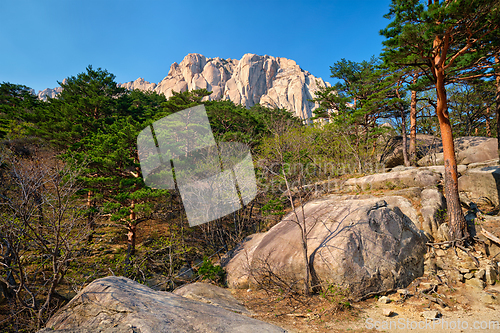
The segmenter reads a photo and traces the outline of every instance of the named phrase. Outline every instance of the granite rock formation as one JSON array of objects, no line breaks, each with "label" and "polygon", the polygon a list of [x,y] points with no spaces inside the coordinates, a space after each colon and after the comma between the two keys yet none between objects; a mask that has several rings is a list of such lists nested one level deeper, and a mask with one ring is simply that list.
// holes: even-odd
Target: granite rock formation
[{"label": "granite rock formation", "polygon": [[208,58],[199,54],[188,54],[180,64],[173,63],[167,76],[158,84],[146,82],[141,78],[120,85],[128,89],[152,90],[164,94],[167,98],[173,95],[173,92],[182,92],[197,89],[207,89],[211,94],[205,98],[209,100],[229,100],[248,107],[258,104],[269,107],[283,108],[292,111],[303,120],[311,117],[317,105],[309,101],[321,87],[329,86],[330,84],[300,68],[295,61],[284,58],[251,54],[245,54],[241,60],[216,58]]}]

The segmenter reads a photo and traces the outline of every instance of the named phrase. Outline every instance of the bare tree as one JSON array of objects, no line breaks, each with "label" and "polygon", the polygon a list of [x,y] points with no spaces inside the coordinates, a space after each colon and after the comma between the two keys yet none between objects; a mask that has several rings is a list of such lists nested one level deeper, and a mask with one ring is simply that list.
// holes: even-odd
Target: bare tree
[{"label": "bare tree", "polygon": [[[283,221],[289,221],[295,224],[300,230],[300,237],[304,263],[304,272],[305,276],[303,288],[304,294],[309,295],[311,291],[311,278],[310,255],[308,249],[308,237],[314,226],[306,224],[306,218],[304,209],[307,193],[304,189],[305,181],[304,167],[301,163],[303,151],[302,146],[296,141],[300,138],[294,136],[298,134],[289,123],[276,123],[273,129],[275,137],[266,150],[266,153],[272,164],[279,167],[279,171],[273,174],[279,179],[284,182],[286,189],[285,194],[290,204],[292,210]],[[291,172],[289,166],[297,163],[300,166]]]},{"label": "bare tree", "polygon": [[[11,304],[11,308],[19,318],[19,313],[27,313],[32,328],[39,329],[65,298],[55,291],[63,280],[72,261],[76,260],[77,256],[76,250],[88,234],[88,218],[85,214],[85,202],[79,202],[75,195],[78,189],[77,182],[78,168],[71,167],[54,158],[34,156],[22,158],[3,148],[0,152],[1,177],[0,194],[0,282],[5,296]],[[13,319],[19,323],[20,319]]]}]

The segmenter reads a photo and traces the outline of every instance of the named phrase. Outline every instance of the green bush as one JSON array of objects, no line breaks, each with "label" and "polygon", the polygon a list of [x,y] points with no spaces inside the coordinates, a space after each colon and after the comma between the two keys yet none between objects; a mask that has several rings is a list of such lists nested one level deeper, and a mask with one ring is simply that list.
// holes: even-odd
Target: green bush
[{"label": "green bush", "polygon": [[213,282],[219,285],[225,286],[226,278],[226,273],[222,267],[218,265],[214,265],[209,259],[205,257],[202,264],[198,270],[198,274],[202,280],[208,280]]}]

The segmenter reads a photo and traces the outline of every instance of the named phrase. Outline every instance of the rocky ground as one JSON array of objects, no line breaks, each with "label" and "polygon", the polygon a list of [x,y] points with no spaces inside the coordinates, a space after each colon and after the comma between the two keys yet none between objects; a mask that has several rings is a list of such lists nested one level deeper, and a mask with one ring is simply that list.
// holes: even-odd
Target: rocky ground
[{"label": "rocky ground", "polygon": [[[426,269],[424,276],[417,279],[407,288],[389,293],[385,296],[376,296],[360,302],[353,302],[351,308],[343,308],[338,305],[338,299],[315,296],[308,300],[296,300],[283,298],[267,294],[263,291],[247,290],[236,290],[232,293],[249,309],[254,313],[252,317],[276,324],[292,332],[366,332],[375,330],[389,332],[500,332],[500,282],[498,281],[493,285],[485,283],[486,277],[475,278],[482,269],[490,264],[493,260],[480,251],[473,250],[470,254],[479,260],[479,268],[474,264],[468,254],[458,249],[456,254],[451,247],[444,249],[440,247],[427,253]],[[470,279],[464,278],[460,271],[473,274]]]}]

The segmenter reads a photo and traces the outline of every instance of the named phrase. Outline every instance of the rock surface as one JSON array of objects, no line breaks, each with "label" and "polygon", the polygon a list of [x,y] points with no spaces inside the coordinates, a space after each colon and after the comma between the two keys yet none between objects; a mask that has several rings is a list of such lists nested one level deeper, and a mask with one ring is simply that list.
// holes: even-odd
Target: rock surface
[{"label": "rock surface", "polygon": [[146,81],[142,78],[139,78],[134,81],[132,81],[122,84],[120,84],[120,86],[129,90],[140,89],[138,90],[147,91],[154,91],[157,85],[156,83],[151,83]]},{"label": "rock surface", "polygon": [[173,92],[182,92],[197,89],[206,89],[212,94],[206,99],[211,100],[230,100],[237,104],[249,107],[259,104],[270,107],[283,108],[293,112],[302,119],[309,119],[317,105],[307,100],[314,97],[319,88],[329,86],[329,84],[300,68],[295,61],[281,57],[263,56],[252,54],[246,54],[239,60],[234,59],[208,58],[200,54],[193,53],[186,56],[180,64],[175,63],[171,65],[168,75],[158,84],[147,82],[140,78],[135,81],[128,82],[120,85],[129,89],[151,90],[164,94],[167,98],[173,95]]},{"label": "rock surface", "polygon": [[389,189],[415,187],[425,187],[437,185],[441,179],[441,174],[422,168],[412,168],[407,170],[375,174],[357,178],[348,179],[343,185],[349,190]]},{"label": "rock surface", "polygon": [[[454,139],[454,142],[457,164],[461,164],[468,165],[474,163],[478,163],[495,159],[498,160],[497,139],[495,138],[481,137],[461,137]],[[418,165],[422,166],[433,165],[443,165],[443,160],[442,145],[436,147],[436,152],[429,154],[418,161]]]},{"label": "rock surface", "polygon": [[[394,136],[388,140],[379,159],[380,163],[384,164],[388,168],[392,168],[404,164],[403,151],[403,136]],[[421,134],[417,134],[417,140],[416,151],[417,159],[420,159],[429,154],[436,151],[442,150],[442,146],[441,139],[431,135]],[[407,136],[407,147],[409,150],[409,144],[410,138]]]},{"label": "rock surface", "polygon": [[175,290],[173,293],[193,300],[218,306],[233,312],[247,314],[251,313],[233,296],[229,290],[207,283],[196,282],[196,283],[187,284]]},{"label": "rock surface", "polygon": [[420,228],[431,235],[437,235],[440,226],[444,221],[446,206],[445,198],[438,189],[434,188],[430,188],[428,189],[424,189],[421,193],[421,214],[423,218],[422,228]]},{"label": "rock surface", "polygon": [[[307,240],[314,285],[325,284],[335,284],[343,288],[348,288],[351,295],[355,297],[377,292],[406,286],[417,277],[423,275],[423,261],[426,238],[400,209],[389,205],[379,198],[371,198],[352,196],[340,196],[332,195],[308,202],[304,207],[307,228],[311,230]],[[300,230],[292,220],[295,216],[290,214],[266,233],[257,234],[241,244],[222,262],[228,272],[228,284],[232,287],[247,288],[256,282],[264,266],[270,267],[290,282],[299,283],[304,277],[304,262],[300,239]]]},{"label": "rock surface", "polygon": [[[174,92],[181,92],[199,89],[207,89],[211,94],[204,100],[229,100],[247,107],[251,107],[257,104],[273,108],[282,108],[290,111],[302,119],[308,119],[313,116],[313,112],[319,105],[309,101],[321,87],[326,87],[330,84],[302,69],[295,61],[281,57],[263,56],[252,54],[246,54],[239,60],[234,59],[208,58],[200,54],[193,53],[187,55],[179,64],[175,62],[171,65],[168,75],[158,83],[151,83],[141,78],[117,85],[130,90],[135,89],[146,91],[153,91],[164,94],[168,98],[172,96]],[[38,93],[40,99],[46,100],[47,96],[56,97],[62,90],[61,86],[53,89],[48,88]]]},{"label": "rock surface", "polygon": [[[37,95],[39,99],[46,101],[48,97],[50,98],[54,98],[62,91],[62,87],[58,86],[60,87],[58,87],[51,89],[52,88],[47,88],[41,91],[39,91]],[[65,79],[61,82],[64,84],[66,83],[66,79]]]},{"label": "rock surface", "polygon": [[468,198],[474,202],[478,202],[486,198],[495,205],[500,205],[500,166],[488,166],[483,168],[468,169],[464,175],[460,177],[458,181],[459,191],[466,193]]},{"label": "rock surface", "polygon": [[77,333],[103,332],[110,333],[132,332],[139,333],[176,332],[243,332],[247,333],[262,332],[287,332],[276,326],[232,312],[216,306],[188,299],[171,293],[156,291],[138,283],[123,277],[107,277],[94,281],[85,288],[49,320],[43,333],[54,332]]}]

